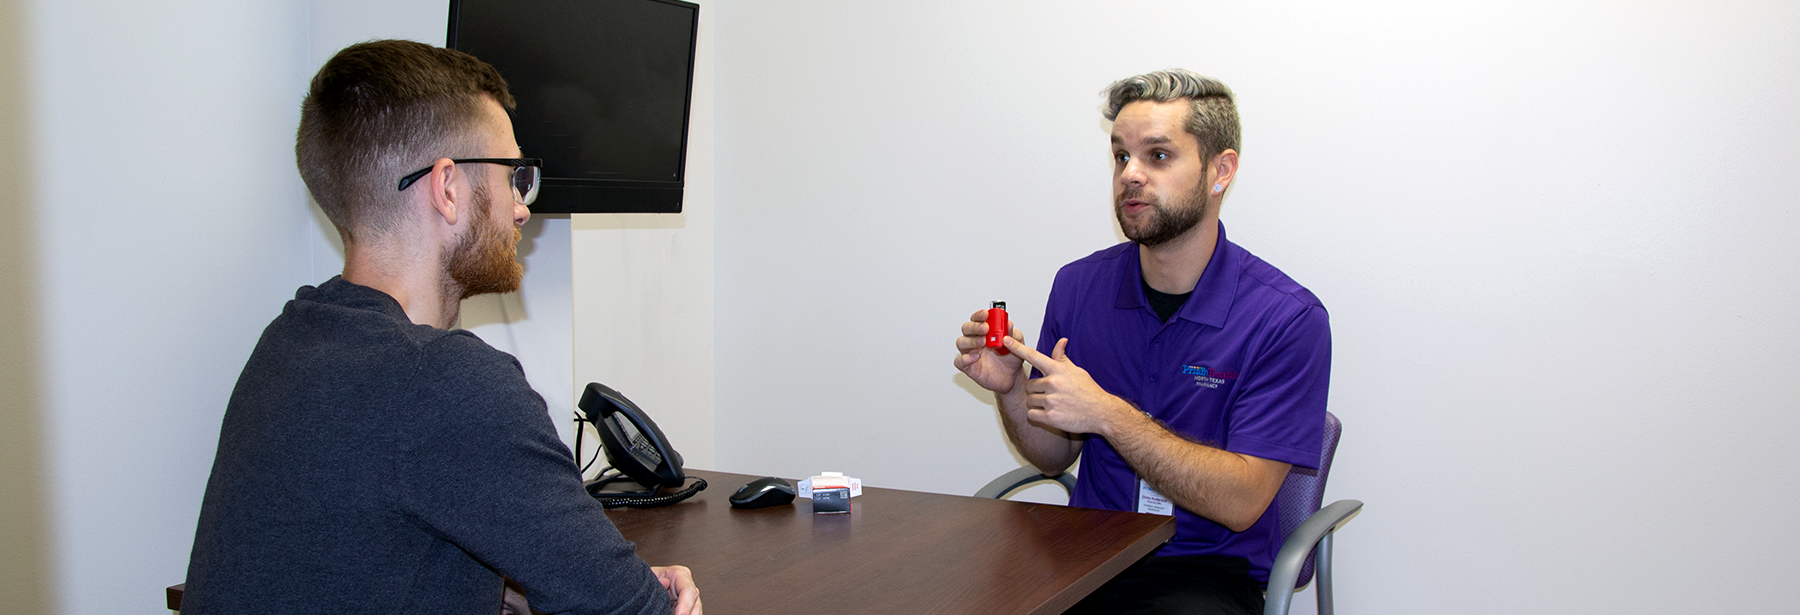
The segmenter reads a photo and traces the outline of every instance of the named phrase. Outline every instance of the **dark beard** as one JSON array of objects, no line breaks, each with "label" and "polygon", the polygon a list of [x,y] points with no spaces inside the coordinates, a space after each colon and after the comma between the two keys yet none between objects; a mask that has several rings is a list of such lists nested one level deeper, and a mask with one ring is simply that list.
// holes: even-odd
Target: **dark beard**
[{"label": "dark beard", "polygon": [[523,265],[516,260],[516,247],[522,233],[515,227],[510,234],[493,222],[490,215],[492,206],[485,184],[473,188],[472,195],[478,205],[474,208],[471,226],[452,248],[443,266],[447,281],[460,289],[460,299],[483,294],[512,292],[518,290],[522,281]]},{"label": "dark beard", "polygon": [[1115,217],[1127,238],[1144,246],[1154,247],[1174,239],[1194,228],[1204,217],[1206,211],[1205,192],[1197,188],[1185,197],[1178,207],[1166,208],[1158,197],[1145,201],[1153,214],[1142,228],[1135,228],[1127,223],[1123,211],[1123,200],[1141,198],[1141,190],[1129,190],[1115,196]]}]

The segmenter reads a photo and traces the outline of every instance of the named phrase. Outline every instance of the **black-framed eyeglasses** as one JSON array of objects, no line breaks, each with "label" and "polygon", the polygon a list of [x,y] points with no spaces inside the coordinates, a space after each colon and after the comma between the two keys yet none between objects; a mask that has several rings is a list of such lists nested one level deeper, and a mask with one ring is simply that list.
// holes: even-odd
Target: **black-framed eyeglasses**
[{"label": "black-framed eyeglasses", "polygon": [[[516,203],[524,205],[531,205],[537,197],[540,187],[542,159],[536,158],[467,158],[450,160],[454,163],[485,163],[506,165],[515,167],[511,176],[511,190]],[[398,190],[403,191],[430,172],[433,167],[427,167],[399,178]]]}]

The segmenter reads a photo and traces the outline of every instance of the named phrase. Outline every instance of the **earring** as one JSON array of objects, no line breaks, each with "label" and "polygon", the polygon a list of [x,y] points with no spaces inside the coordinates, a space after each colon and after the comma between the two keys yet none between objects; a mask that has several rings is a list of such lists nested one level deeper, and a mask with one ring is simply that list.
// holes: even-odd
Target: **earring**
[{"label": "earring", "polygon": [[1222,184],[1215,184],[1213,187],[1215,193],[1222,192]]}]

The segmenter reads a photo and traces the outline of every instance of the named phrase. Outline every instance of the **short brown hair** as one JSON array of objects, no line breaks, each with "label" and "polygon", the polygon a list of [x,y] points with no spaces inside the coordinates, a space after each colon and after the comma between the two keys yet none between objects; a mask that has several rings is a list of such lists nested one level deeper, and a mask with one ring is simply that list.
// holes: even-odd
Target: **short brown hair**
[{"label": "short brown hair", "polygon": [[483,119],[481,99],[490,96],[509,111],[515,105],[504,80],[493,67],[465,53],[410,41],[384,40],[355,44],[340,51],[319,70],[303,103],[296,143],[297,162],[302,177],[313,197],[348,244],[360,233],[379,235],[391,229],[399,219],[401,194],[396,190],[399,178],[440,158],[479,156],[478,128]]},{"label": "short brown hair", "polygon": [[1105,92],[1107,101],[1102,110],[1106,120],[1114,120],[1125,105],[1136,101],[1170,102],[1183,99],[1189,102],[1189,112],[1184,129],[1195,137],[1206,162],[1226,150],[1240,150],[1240,123],[1231,90],[1219,80],[1203,76],[1185,69],[1169,69],[1122,79],[1109,86]]}]

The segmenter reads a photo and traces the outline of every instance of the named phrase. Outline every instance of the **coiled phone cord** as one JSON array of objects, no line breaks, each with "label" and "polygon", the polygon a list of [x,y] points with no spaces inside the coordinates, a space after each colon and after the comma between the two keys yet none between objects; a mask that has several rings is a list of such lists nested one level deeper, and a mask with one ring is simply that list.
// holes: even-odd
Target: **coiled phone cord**
[{"label": "coiled phone cord", "polygon": [[653,492],[634,493],[602,492],[597,491],[615,480],[627,478],[621,473],[599,479],[587,484],[586,488],[589,494],[598,501],[607,509],[620,508],[651,508],[673,504],[690,498],[707,487],[706,481],[700,477],[684,476],[684,480],[693,480],[692,484],[674,493],[658,495]]}]

